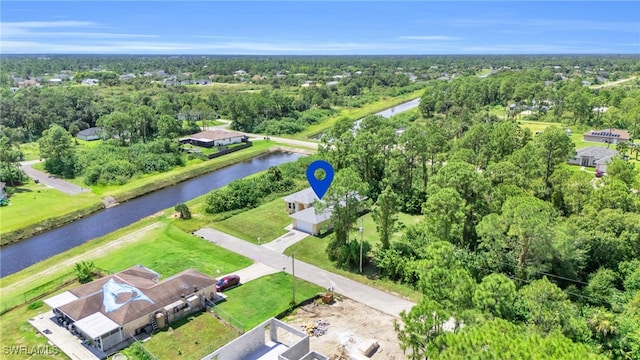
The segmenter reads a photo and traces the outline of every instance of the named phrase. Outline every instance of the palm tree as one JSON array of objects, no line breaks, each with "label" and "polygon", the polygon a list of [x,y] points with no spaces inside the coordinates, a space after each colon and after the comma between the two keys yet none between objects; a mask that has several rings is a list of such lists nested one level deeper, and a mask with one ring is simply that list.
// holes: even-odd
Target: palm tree
[{"label": "palm tree", "polygon": [[96,267],[92,261],[83,261],[79,263],[76,263],[74,269],[76,273],[78,280],[81,284],[87,283],[92,281],[95,274]]}]

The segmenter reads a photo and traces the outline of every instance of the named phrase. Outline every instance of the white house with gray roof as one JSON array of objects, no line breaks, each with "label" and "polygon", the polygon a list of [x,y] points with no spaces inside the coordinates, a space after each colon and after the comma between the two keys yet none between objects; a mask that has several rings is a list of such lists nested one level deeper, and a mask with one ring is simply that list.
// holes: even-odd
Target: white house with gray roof
[{"label": "white house with gray roof", "polygon": [[602,147],[591,146],[586,148],[578,149],[575,153],[574,158],[568,160],[568,164],[578,165],[588,167],[594,167],[599,171],[606,172],[607,164],[619,153],[615,150]]},{"label": "white house with gray roof", "polygon": [[320,214],[316,214],[315,208],[313,206],[313,202],[319,199],[311,188],[308,188],[284,197],[285,205],[285,210],[289,213],[292,220],[292,225],[294,229],[314,235],[319,235],[325,222],[331,218],[331,211],[328,209]]}]

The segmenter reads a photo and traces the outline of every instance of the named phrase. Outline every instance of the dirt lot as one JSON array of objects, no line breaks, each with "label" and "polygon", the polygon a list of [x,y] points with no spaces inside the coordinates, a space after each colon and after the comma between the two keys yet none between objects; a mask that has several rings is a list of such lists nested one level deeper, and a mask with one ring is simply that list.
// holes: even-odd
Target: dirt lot
[{"label": "dirt lot", "polygon": [[370,359],[389,360],[406,358],[399,346],[396,333],[393,328],[393,321],[395,317],[388,315],[349,299],[343,298],[336,301],[331,305],[322,305],[311,304],[298,309],[295,313],[285,319],[286,322],[304,330],[304,324],[316,324],[317,320],[328,321],[324,335],[311,337],[311,350],[319,352],[334,360],[348,360],[350,355],[356,358],[367,359],[359,349],[366,349],[376,340],[380,346]]}]

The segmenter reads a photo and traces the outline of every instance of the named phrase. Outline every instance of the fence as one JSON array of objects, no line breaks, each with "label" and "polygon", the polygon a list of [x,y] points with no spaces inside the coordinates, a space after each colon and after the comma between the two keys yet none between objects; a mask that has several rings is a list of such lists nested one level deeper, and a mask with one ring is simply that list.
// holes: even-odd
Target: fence
[{"label": "fence", "polygon": [[[18,307],[40,299],[57,291],[69,285],[77,282],[77,272],[72,272],[66,273],[54,279],[40,285],[25,292],[20,295],[7,299],[3,299],[0,303],[0,315]],[[112,274],[112,272],[101,268],[95,267],[98,277],[102,277]]]},{"label": "fence", "polygon": [[211,159],[219,157],[227,154],[230,153],[244,149],[252,146],[252,142],[248,141],[243,144],[244,145],[239,145],[229,149],[219,151],[215,153],[208,155],[208,158]]},{"label": "fence", "polygon": [[225,311],[214,305],[211,309],[215,316],[237,330],[241,335],[247,330],[246,325]]},{"label": "fence", "polygon": [[7,299],[3,299],[0,305],[0,314],[4,314],[8,311],[23,305],[42,298],[64,287],[77,281],[76,272],[71,272],[65,274],[29,290],[17,296]]}]

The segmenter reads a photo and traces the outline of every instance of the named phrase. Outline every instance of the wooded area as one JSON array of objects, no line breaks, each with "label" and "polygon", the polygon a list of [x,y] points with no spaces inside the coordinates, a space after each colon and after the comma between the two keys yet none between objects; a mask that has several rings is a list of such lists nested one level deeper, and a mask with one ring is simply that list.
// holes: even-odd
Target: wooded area
[{"label": "wooded area", "polygon": [[[176,140],[220,118],[232,120],[231,129],[268,135],[285,134],[296,136],[311,125],[327,121],[341,110],[360,107],[377,100],[424,89],[419,109],[392,117],[366,116],[355,130],[353,118],[341,117],[322,136],[317,157],[330,162],[336,171],[335,179],[325,198],[332,209],[333,232],[325,238],[329,258],[341,267],[357,271],[360,246],[356,221],[362,209],[358,196],[366,197],[365,208],[372,211],[382,246],[365,245],[366,263],[379,275],[421,292],[424,298],[396,324],[400,343],[411,359],[439,358],[454,359],[482,351],[488,357],[640,359],[640,145],[640,57],[631,56],[337,57],[131,57],[63,56],[44,59],[9,56],[1,58],[0,129],[0,180],[14,186],[25,180],[16,165],[21,160],[20,144],[37,141],[48,172],[70,178],[82,176],[86,184],[121,184],[137,174],[166,171],[188,160]],[[213,213],[257,206],[262,196],[294,189],[295,172],[311,159],[305,158],[300,164],[271,170],[264,175],[231,183],[228,187],[208,194],[205,211]],[[609,162],[605,176],[597,177],[585,167],[567,164],[579,148],[594,145],[619,151]],[[617,143],[576,143],[574,134],[613,128],[630,132],[630,141]],[[80,130],[96,126],[105,128],[102,142],[92,147],[77,147],[74,137]],[[420,224],[399,226],[397,213],[425,215]],[[40,79],[43,85],[14,88],[14,77]],[[74,77],[52,86],[44,80],[69,69]],[[166,83],[174,81],[209,79],[208,85]],[[623,78],[634,78],[617,86],[593,87]],[[101,80],[97,86],[80,85],[87,77]],[[452,316],[455,320],[454,332],[442,327]]]}]

